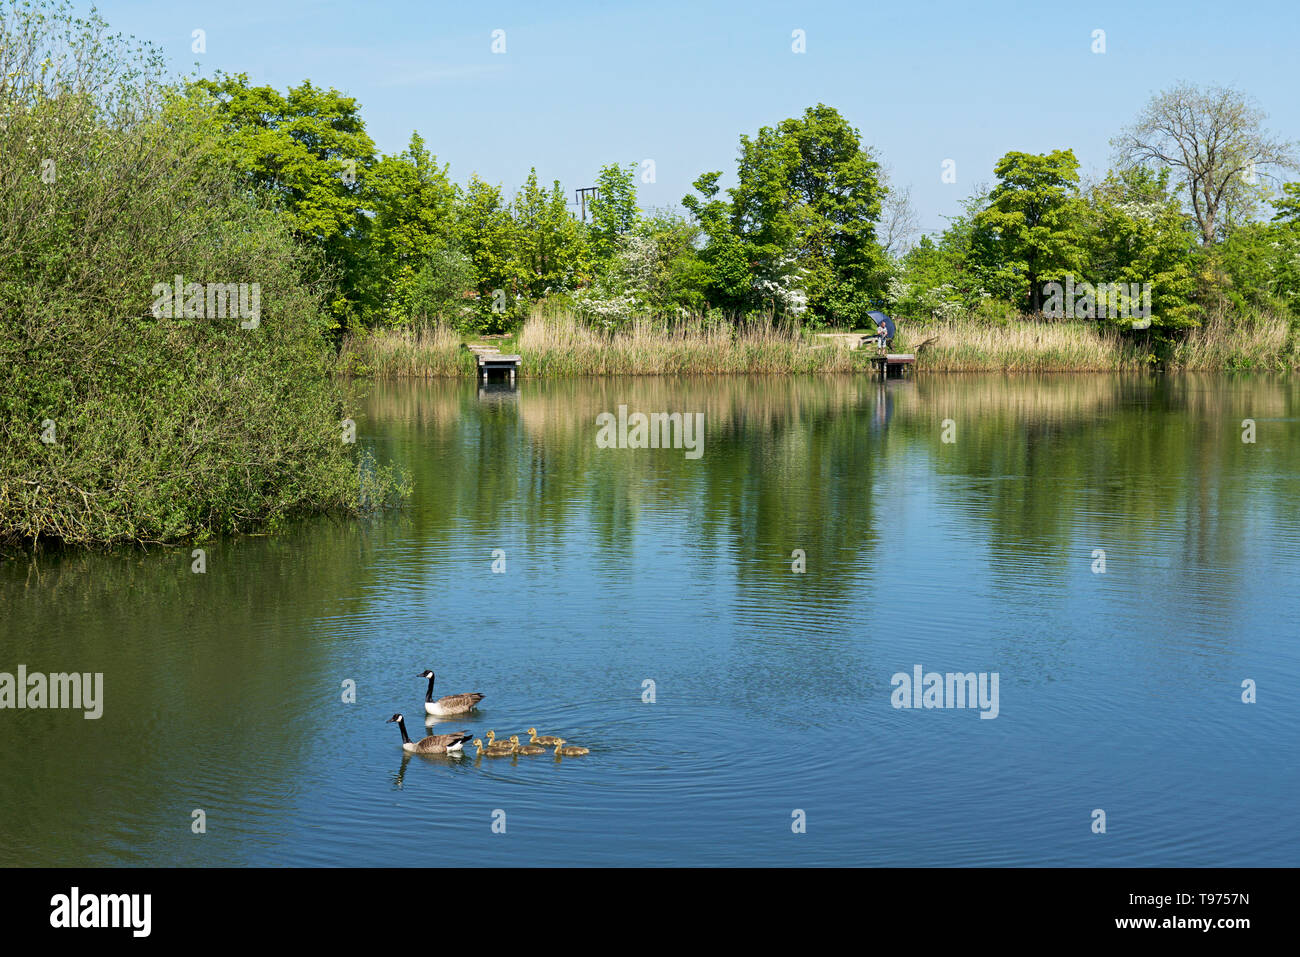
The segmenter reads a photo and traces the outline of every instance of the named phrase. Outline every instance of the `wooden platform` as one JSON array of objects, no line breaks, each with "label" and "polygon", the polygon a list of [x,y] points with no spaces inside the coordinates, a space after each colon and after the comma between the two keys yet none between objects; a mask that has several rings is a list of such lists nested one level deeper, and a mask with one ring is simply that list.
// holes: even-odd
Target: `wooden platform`
[{"label": "wooden platform", "polygon": [[872,362],[881,378],[901,378],[907,368],[915,364],[916,358],[914,354],[901,354],[887,353],[872,357]]},{"label": "wooden platform", "polygon": [[486,382],[491,371],[499,371],[507,374],[511,384],[515,381],[517,371],[522,363],[522,357],[518,355],[504,355],[494,348],[476,344],[472,344],[467,347],[475,354],[477,362],[478,376]]}]

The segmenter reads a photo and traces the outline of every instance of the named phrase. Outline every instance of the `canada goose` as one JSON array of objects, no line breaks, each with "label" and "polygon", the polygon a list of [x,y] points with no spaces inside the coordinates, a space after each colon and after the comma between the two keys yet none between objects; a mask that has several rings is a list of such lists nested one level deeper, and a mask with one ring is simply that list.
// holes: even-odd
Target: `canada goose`
[{"label": "canada goose", "polygon": [[474,710],[484,697],[482,693],[465,693],[445,696],[435,701],[433,695],[436,675],[432,670],[426,670],[415,677],[428,678],[428,685],[425,704],[425,713],[432,715],[453,715],[465,713]]},{"label": "canada goose", "polygon": [[472,743],[476,750],[475,758],[480,758],[485,754],[490,757],[510,756],[514,754],[515,750],[513,745],[504,744],[490,745],[485,749],[481,739],[475,738]]},{"label": "canada goose", "polygon": [[515,754],[530,755],[536,755],[546,753],[546,748],[539,745],[529,744],[519,744],[519,736],[512,736],[510,740],[514,747]]},{"label": "canada goose", "polygon": [[535,727],[531,727],[527,730],[530,737],[530,744],[550,746],[557,745],[562,743],[562,739],[556,736],[538,736]]},{"label": "canada goose", "polygon": [[554,754],[558,757],[562,756],[573,757],[589,754],[589,749],[585,747],[573,746],[566,746],[564,741],[560,740],[556,746]]},{"label": "canada goose", "polygon": [[403,741],[403,749],[408,752],[426,754],[443,754],[461,752],[464,743],[470,740],[472,733],[464,731],[456,734],[434,735],[423,738],[416,742],[411,741],[407,732],[402,714],[396,713],[386,723],[397,722]]},{"label": "canada goose", "polygon": [[489,729],[485,735],[489,748],[498,747],[496,748],[517,746],[519,740],[517,735],[508,740],[503,738],[499,740],[496,738],[494,730]]}]

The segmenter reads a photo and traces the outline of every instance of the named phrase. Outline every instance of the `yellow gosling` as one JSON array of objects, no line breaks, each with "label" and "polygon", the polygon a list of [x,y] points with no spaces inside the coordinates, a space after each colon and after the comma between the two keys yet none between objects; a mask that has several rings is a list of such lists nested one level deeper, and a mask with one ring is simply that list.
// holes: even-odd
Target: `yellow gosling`
[{"label": "yellow gosling", "polygon": [[545,736],[539,736],[535,727],[531,727],[527,730],[530,737],[529,743],[535,745],[554,746],[562,743],[562,739],[556,736],[547,735]]},{"label": "yellow gosling", "polygon": [[476,738],[472,743],[476,750],[476,758],[482,757],[485,754],[490,757],[511,756],[514,752],[513,746],[505,744],[499,744],[496,746],[490,746],[485,749],[481,739]]},{"label": "yellow gosling", "polygon": [[561,739],[557,744],[554,752],[556,757],[574,757],[589,754],[589,749],[585,747],[575,746],[565,746],[565,742]]}]

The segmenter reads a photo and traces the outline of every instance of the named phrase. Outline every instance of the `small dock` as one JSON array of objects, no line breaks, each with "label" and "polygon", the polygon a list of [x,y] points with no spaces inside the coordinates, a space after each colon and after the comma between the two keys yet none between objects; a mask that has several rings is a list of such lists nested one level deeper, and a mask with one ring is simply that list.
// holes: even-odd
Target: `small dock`
[{"label": "small dock", "polygon": [[522,357],[518,355],[504,355],[495,348],[476,344],[472,344],[467,347],[476,355],[478,376],[484,383],[488,381],[490,372],[497,371],[506,374],[510,383],[515,383],[516,375],[522,361]]},{"label": "small dock", "polygon": [[885,353],[872,357],[872,362],[881,379],[890,378],[902,378],[906,370],[916,363],[916,358],[914,354],[903,354]]}]

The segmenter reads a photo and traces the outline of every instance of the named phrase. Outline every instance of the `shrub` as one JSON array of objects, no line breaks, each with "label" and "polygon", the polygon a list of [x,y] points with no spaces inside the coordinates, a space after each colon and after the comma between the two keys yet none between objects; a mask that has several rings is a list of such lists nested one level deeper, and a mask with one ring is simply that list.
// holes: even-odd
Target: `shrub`
[{"label": "shrub", "polygon": [[[402,478],[384,467],[361,469],[356,445],[344,443],[342,392],[331,376],[324,289],[304,280],[315,265],[295,246],[282,219],[230,184],[236,180],[212,149],[214,117],[157,81],[157,61],[106,37],[101,19],[76,20],[65,6],[45,12],[14,3],[4,13],[0,55],[0,110],[6,119],[0,140],[0,313],[0,541],[58,540],[79,545],[180,541],[254,529],[297,513],[361,507],[364,477],[366,503],[390,503],[401,492]],[[180,275],[186,283],[245,283],[247,313],[213,317],[221,304],[209,294],[185,293],[185,309],[167,310],[161,293]]]}]

